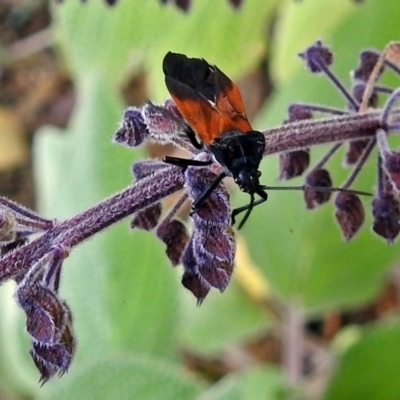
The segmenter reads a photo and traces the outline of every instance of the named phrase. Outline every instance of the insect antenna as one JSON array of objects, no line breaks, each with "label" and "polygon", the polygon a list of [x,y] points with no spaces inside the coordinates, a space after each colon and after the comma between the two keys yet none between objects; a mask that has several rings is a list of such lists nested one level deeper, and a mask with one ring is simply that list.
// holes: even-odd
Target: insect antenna
[{"label": "insect antenna", "polygon": [[304,191],[308,191],[329,192],[327,193],[335,192],[339,192],[357,195],[371,196],[374,194],[367,192],[363,191],[344,188],[336,187],[315,186],[302,185],[298,186],[263,186],[267,190],[291,190]]},{"label": "insect antenna", "polygon": [[351,194],[358,195],[372,196],[372,193],[362,191],[336,187],[314,186],[303,185],[299,186],[267,186],[261,185],[256,192],[261,198],[255,202],[254,195],[250,193],[250,203],[244,206],[237,208],[233,210],[231,216],[232,220],[232,224],[234,226],[236,217],[240,213],[246,211],[245,215],[238,226],[239,231],[243,226],[249,217],[254,207],[268,200],[268,193],[264,190],[286,190],[309,191],[326,192],[330,193],[335,192],[339,192]]}]

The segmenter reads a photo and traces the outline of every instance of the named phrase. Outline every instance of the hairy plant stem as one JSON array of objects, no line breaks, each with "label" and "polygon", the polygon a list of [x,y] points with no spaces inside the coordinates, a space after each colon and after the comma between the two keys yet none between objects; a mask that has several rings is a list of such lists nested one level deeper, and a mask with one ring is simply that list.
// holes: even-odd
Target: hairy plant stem
[{"label": "hairy plant stem", "polygon": [[[315,120],[305,120],[289,123],[264,131],[266,139],[266,145],[264,155],[269,155],[286,151],[290,151],[322,144],[341,142],[349,140],[369,138],[374,136],[376,129],[382,127],[379,119],[382,111],[378,110],[359,114],[353,114]],[[400,117],[400,110],[392,111],[392,117],[396,122]]]},{"label": "hairy plant stem", "polygon": [[[67,251],[104,229],[130,215],[157,202],[183,188],[184,178],[180,168],[176,167],[168,167],[130,185],[125,189],[97,204],[72,218],[59,223],[55,222],[54,226],[36,239],[4,255],[0,260],[0,283],[26,272],[35,260],[39,260],[47,254],[52,247],[58,246],[63,248]],[[159,185],[162,180],[163,184]]]},{"label": "hairy plant stem", "polygon": [[[113,224],[159,201],[183,188],[185,183],[181,168],[177,167],[166,167],[130,185],[125,189],[99,203],[91,208],[67,220],[60,222],[54,220],[54,225],[39,237],[5,254],[0,260],[0,284],[5,281],[27,272],[32,265],[46,255],[53,246],[61,247],[67,252],[77,245]],[[266,143],[265,155],[269,155],[327,143],[336,143],[351,140],[373,137],[377,129],[381,127],[380,119],[381,111],[374,111],[363,114],[353,114],[317,120],[307,120],[285,124],[265,131]],[[400,111],[392,111],[392,118],[399,119]]]}]

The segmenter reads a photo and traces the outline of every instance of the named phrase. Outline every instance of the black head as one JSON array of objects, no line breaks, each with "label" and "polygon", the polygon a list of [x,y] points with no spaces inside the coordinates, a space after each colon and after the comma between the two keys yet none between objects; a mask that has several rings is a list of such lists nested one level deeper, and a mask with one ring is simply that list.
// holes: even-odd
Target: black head
[{"label": "black head", "polygon": [[232,176],[242,191],[249,193],[255,193],[260,186],[259,181],[261,174],[259,170],[259,165],[262,159],[265,146],[265,136],[260,132],[256,131],[252,131],[245,133],[238,131],[232,131],[223,134],[212,142],[208,149],[213,155],[216,161],[226,170],[226,174]]},{"label": "black head", "polygon": [[238,170],[236,174],[232,174],[235,182],[243,192],[250,193],[255,193],[261,186],[259,180],[261,173],[258,169],[256,169],[252,166],[244,166],[242,169]]}]

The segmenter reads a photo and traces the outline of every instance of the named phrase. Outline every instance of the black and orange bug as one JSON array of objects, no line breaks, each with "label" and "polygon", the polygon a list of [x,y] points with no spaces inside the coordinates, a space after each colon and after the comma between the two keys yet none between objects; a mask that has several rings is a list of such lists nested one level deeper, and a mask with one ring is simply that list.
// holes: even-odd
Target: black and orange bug
[{"label": "black and orange bug", "polygon": [[[193,166],[205,166],[216,162],[223,167],[223,171],[192,204],[192,212],[198,210],[224,177],[231,176],[242,191],[250,194],[250,204],[232,210],[232,225],[239,213],[246,212],[238,228],[242,227],[247,220],[253,208],[267,200],[268,196],[264,186],[259,183],[260,176],[259,165],[262,159],[265,147],[265,138],[261,132],[253,130],[247,118],[240,92],[236,86],[218,67],[210,65],[204,59],[190,58],[180,54],[170,52],[164,57],[163,66],[166,86],[173,100],[184,119],[184,130],[194,147],[205,150],[212,155],[212,161],[203,161],[170,157],[165,157],[164,162],[184,167]],[[256,193],[261,199],[255,200]],[[196,139],[200,137],[201,143]]]}]

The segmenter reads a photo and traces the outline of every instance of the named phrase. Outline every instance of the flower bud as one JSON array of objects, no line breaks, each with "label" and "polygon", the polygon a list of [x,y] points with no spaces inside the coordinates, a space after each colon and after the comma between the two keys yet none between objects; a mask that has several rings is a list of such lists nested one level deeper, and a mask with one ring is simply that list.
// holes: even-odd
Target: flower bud
[{"label": "flower bud", "polygon": [[58,342],[51,345],[38,342],[33,340],[30,352],[32,358],[41,375],[40,381],[44,384],[53,376],[57,373],[61,375],[67,372],[72,361],[76,347],[76,342],[72,328],[72,321],[71,314],[65,302],[64,305],[65,313],[68,317],[60,332],[60,338]]},{"label": "flower bud", "polygon": [[343,192],[339,192],[335,199],[335,205],[336,209],[335,216],[338,222],[341,229],[343,235],[346,241],[351,239],[358,231],[361,227],[363,223],[365,218],[365,214],[363,206],[358,196],[355,195],[355,194]]},{"label": "flower bud", "polygon": [[218,289],[223,292],[228,284],[233,271],[235,250],[235,246],[233,234],[234,233],[222,230],[220,226],[214,227],[205,226],[203,227],[198,227],[193,236],[193,253],[197,263],[197,269],[200,276],[210,285]]},{"label": "flower bud", "polygon": [[309,150],[298,150],[296,151],[280,153],[279,156],[279,179],[286,180],[302,175],[309,165],[310,161],[310,154]]},{"label": "flower bud", "polygon": [[400,231],[400,208],[398,199],[391,193],[381,193],[380,196],[374,199],[372,203],[373,221],[373,229],[375,233],[384,238],[391,244],[398,235]]},{"label": "flower bud", "polygon": [[175,266],[179,264],[181,260],[183,252],[188,243],[189,239],[189,235],[185,226],[181,221],[175,219],[163,221],[157,229],[157,236],[165,243],[166,247],[166,255],[170,260],[173,266]]},{"label": "flower bud", "polygon": [[293,104],[289,105],[287,112],[288,114],[288,118],[284,123],[292,122],[309,119],[312,119],[313,115],[311,110],[309,106],[295,103],[296,104]]},{"label": "flower bud", "polygon": [[[371,50],[365,50],[360,53],[359,58],[359,66],[352,73],[353,78],[366,82],[367,82],[379,58],[379,54],[375,51]],[[379,74],[383,74],[384,67],[382,66]]]},{"label": "flower bud", "polygon": [[313,73],[319,73],[324,71],[326,66],[327,67],[332,64],[333,60],[333,55],[329,48],[322,45],[322,41],[316,41],[316,43],[305,50],[305,52],[299,54],[300,57],[304,59],[306,63],[306,67]]},{"label": "flower bud", "polygon": [[[364,94],[366,87],[366,83],[362,82],[357,82],[359,83],[354,84],[352,88],[352,94],[355,99],[361,104]],[[368,100],[368,107],[373,108],[377,108],[379,99],[378,95],[376,91],[373,91],[370,96]],[[350,105],[347,106],[351,109]]]},{"label": "flower bud", "polygon": [[394,186],[399,192],[400,190],[400,153],[396,152],[388,151],[389,152],[385,152],[383,159],[383,165],[387,173],[388,177]]},{"label": "flower bud", "polygon": [[369,139],[359,139],[361,140],[350,141],[348,144],[347,150],[346,152],[344,161],[346,165],[352,165],[356,164],[363,153],[365,149],[368,145],[370,141]]},{"label": "flower bud", "polygon": [[200,305],[207,295],[210,289],[210,285],[198,274],[197,262],[194,256],[193,249],[193,243],[194,242],[190,241],[187,246],[185,250],[182,258],[182,262],[184,269],[184,273],[182,277],[182,285],[193,293],[197,300]]},{"label": "flower bud", "polygon": [[124,111],[123,119],[118,130],[114,135],[113,140],[118,143],[128,147],[135,147],[141,145],[146,138],[149,134],[149,131],[145,122],[141,109],[136,107],[129,107]]},{"label": "flower bud", "polygon": [[324,191],[312,190],[313,186],[314,187],[332,188],[332,181],[330,175],[328,171],[324,169],[316,169],[318,170],[313,170],[307,175],[305,184],[307,188],[304,192],[304,198],[306,205],[308,209],[312,209],[326,202],[328,202],[331,196],[331,191]]}]

